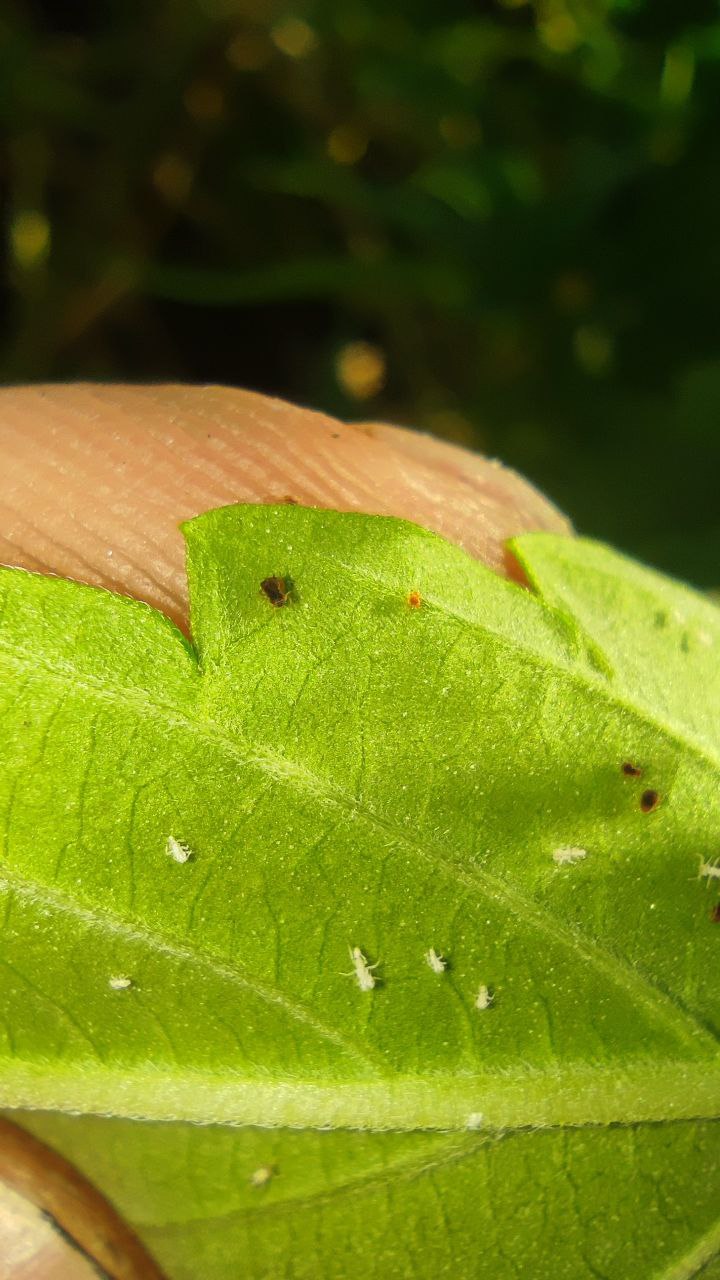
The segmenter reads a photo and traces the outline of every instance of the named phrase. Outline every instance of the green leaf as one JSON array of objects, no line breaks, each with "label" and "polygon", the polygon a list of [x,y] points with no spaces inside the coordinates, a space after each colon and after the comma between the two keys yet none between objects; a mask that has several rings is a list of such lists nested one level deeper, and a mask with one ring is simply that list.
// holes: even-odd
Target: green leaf
[{"label": "green leaf", "polygon": [[[515,1277],[532,1248],[534,1276],[690,1277],[715,1258],[720,1073],[715,860],[720,860],[720,613],[698,595],[595,544],[533,534],[512,544],[536,590],[505,582],[439,538],[403,521],[281,507],[234,507],[208,513],[186,526],[194,649],[166,619],[139,603],[75,584],[10,569],[0,571],[0,691],[3,731],[0,1100],[4,1105],[202,1123],[207,1127],[33,1116],[30,1123],[85,1166],[139,1225],[171,1276],[232,1277],[249,1250],[255,1276],[304,1275]],[[265,1187],[249,1181],[256,1167],[274,1170]]]},{"label": "green leaf", "polygon": [[[0,636],[5,757],[1,784],[4,898],[2,1100],[7,1104],[234,1123],[403,1128],[512,1127],[715,1116],[720,1098],[716,958],[720,932],[711,922],[708,880],[698,874],[718,853],[718,682],[712,654],[720,633],[715,607],[598,547],[537,536],[516,548],[549,597],[549,604],[500,579],[439,538],[400,521],[282,508],[236,507],[209,513],[186,527],[195,653],[167,619],[136,602],[61,580],[4,569]],[[352,974],[351,947],[377,966],[375,988],[362,991]],[[272,574],[286,578],[287,602],[277,608],[260,587]],[[184,863],[168,855],[169,839],[192,851]],[[449,963],[436,974],[425,960],[431,947]],[[567,848],[583,850],[583,859],[557,864]],[[643,813],[642,796],[658,795],[657,810]],[[643,770],[640,780],[622,774],[627,761]]]},{"label": "green leaf", "polygon": [[718,1121],[509,1132],[505,1134],[320,1132],[146,1123],[34,1113],[22,1116],[22,1123],[76,1162],[129,1218],[171,1280],[274,1280],[281,1275],[297,1280],[518,1280],[687,1280],[694,1275],[713,1280],[720,1274]]}]

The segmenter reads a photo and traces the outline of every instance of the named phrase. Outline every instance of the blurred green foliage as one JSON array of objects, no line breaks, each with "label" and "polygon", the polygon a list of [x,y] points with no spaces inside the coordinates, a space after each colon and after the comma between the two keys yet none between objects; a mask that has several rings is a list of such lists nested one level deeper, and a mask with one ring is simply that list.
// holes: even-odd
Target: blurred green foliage
[{"label": "blurred green foliage", "polygon": [[0,104],[5,142],[2,174],[7,248],[1,326],[0,379],[177,378],[243,383],[351,417],[379,417],[409,423],[487,450],[523,469],[570,511],[579,526],[704,585],[720,583],[720,164],[720,8],[716,0],[313,0],[303,5],[270,0],[64,0],[15,0],[0,7]]}]

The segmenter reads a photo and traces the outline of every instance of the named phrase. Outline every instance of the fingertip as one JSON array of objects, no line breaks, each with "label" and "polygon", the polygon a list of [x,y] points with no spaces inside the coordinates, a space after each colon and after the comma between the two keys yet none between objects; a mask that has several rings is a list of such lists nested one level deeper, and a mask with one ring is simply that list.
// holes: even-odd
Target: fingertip
[{"label": "fingertip", "polygon": [[187,589],[182,526],[202,511],[237,502],[282,502],[403,517],[436,531],[499,571],[517,573],[503,548],[508,536],[536,528],[568,532],[568,522],[531,484],[499,464],[442,441],[385,424],[345,425],[330,417],[251,392],[218,387],[74,385],[9,388],[0,393],[4,462],[0,483],[0,561],[41,572],[51,572],[135,596],[159,608],[183,626],[187,626]]}]

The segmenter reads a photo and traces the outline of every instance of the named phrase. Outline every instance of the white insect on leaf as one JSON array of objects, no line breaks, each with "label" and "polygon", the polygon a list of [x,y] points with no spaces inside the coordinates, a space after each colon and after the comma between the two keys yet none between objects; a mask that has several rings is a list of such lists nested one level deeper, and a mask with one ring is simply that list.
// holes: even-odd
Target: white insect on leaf
[{"label": "white insect on leaf", "polygon": [[277,1172],[275,1166],[269,1164],[265,1164],[255,1169],[251,1175],[249,1180],[252,1186],[260,1188],[265,1186],[270,1182]]},{"label": "white insect on leaf", "polygon": [[478,1112],[472,1112],[468,1117],[466,1125],[468,1130],[477,1130],[482,1127],[484,1118],[482,1113]]},{"label": "white insect on leaf", "polygon": [[166,845],[166,854],[174,861],[180,864],[188,862],[193,856],[193,850],[183,841],[179,840],[172,835],[168,835]]},{"label": "white insect on leaf", "polygon": [[129,989],[134,984],[130,977],[123,975],[118,975],[116,976],[111,976],[108,981],[109,987],[113,990],[124,990]]},{"label": "white insect on leaf", "polygon": [[494,1001],[494,995],[488,986],[483,984],[479,988],[475,1001],[475,1008],[481,1011],[489,1009]]},{"label": "white insect on leaf", "polygon": [[555,849],[552,855],[553,859],[557,865],[571,865],[584,859],[587,855],[587,851],[583,848],[567,846],[563,846]]},{"label": "white insect on leaf", "polygon": [[378,967],[379,961],[369,966],[366,959],[360,947],[349,947],[350,956],[353,963],[353,971],[345,976],[355,976],[360,991],[370,991],[376,986],[376,980],[372,971]]},{"label": "white insect on leaf", "polygon": [[425,960],[434,973],[441,974],[447,969],[447,962],[444,957],[436,952],[435,948],[431,947],[425,954]]},{"label": "white insect on leaf", "polygon": [[720,879],[720,864],[705,862],[700,865],[699,878]]}]

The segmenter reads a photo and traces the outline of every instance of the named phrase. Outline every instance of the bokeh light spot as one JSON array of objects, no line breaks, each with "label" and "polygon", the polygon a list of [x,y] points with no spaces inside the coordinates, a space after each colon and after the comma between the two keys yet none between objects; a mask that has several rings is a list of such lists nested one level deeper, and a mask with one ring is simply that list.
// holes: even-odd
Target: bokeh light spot
[{"label": "bokeh light spot", "polygon": [[37,210],[26,210],[16,214],[10,225],[10,246],[12,258],[18,266],[25,270],[35,269],[43,265],[48,258],[51,242],[51,230],[49,221],[45,215]]},{"label": "bokeh light spot", "polygon": [[278,49],[289,57],[300,59],[309,55],[317,46],[317,37],[311,26],[305,20],[292,16],[288,16],[277,23],[273,26],[270,33],[273,41]]},{"label": "bokeh light spot", "polygon": [[343,390],[354,399],[361,400],[369,399],[376,395],[384,386],[386,375],[386,358],[381,349],[375,345],[364,341],[356,341],[345,345],[339,352],[336,359],[336,375]]},{"label": "bokeh light spot", "polygon": [[332,130],[327,139],[327,153],[336,164],[351,165],[358,163],[366,153],[368,145],[368,139],[365,132],[353,125],[339,125]]}]

